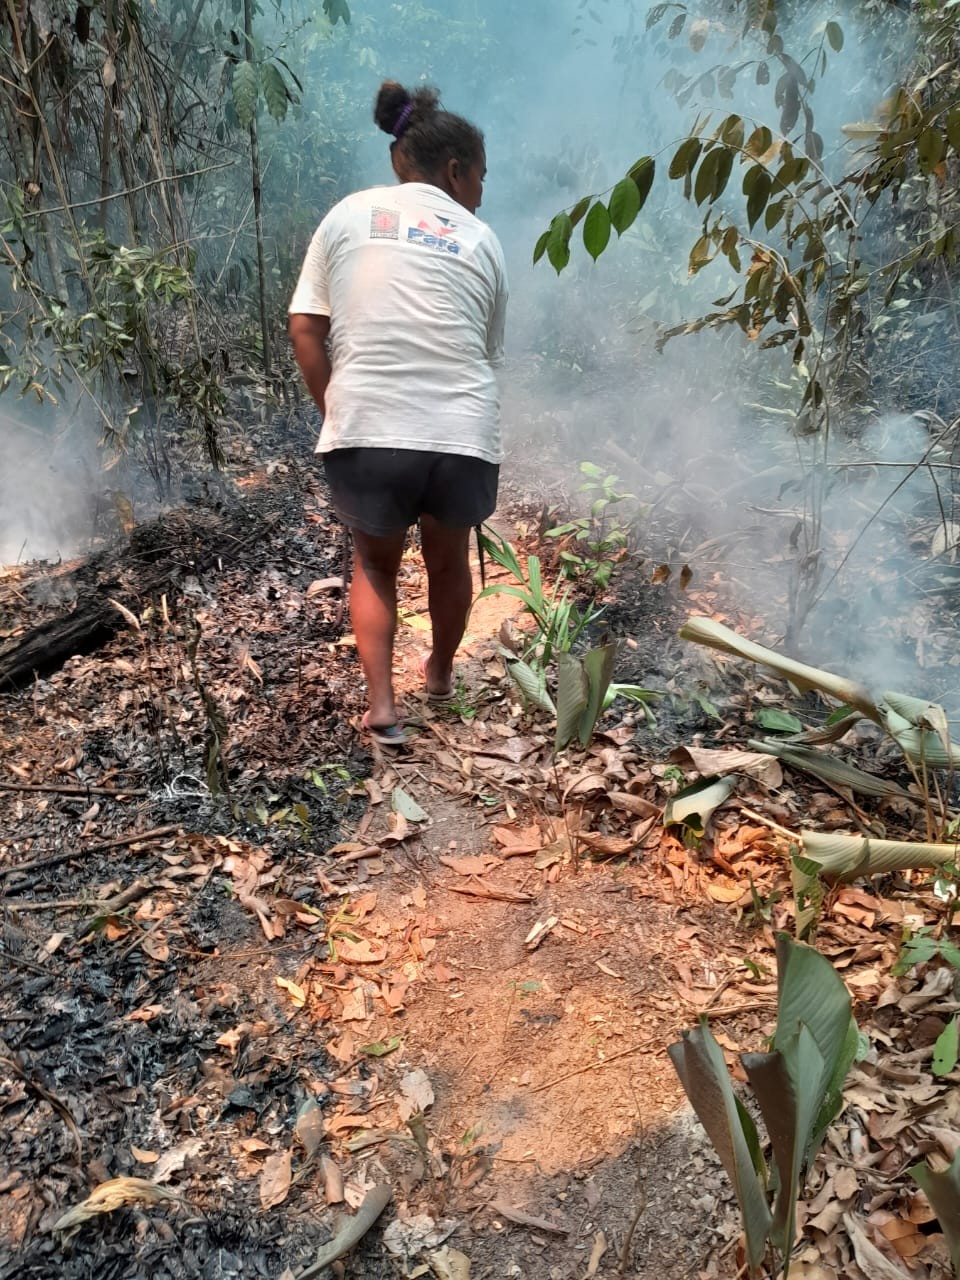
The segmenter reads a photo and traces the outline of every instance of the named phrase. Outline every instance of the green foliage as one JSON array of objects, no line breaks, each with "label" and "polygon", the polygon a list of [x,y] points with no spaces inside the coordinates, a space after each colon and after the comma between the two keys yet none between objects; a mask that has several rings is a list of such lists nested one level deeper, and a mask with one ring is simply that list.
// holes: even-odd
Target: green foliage
[{"label": "green foliage", "polygon": [[713,1037],[706,1018],[668,1050],[682,1085],[733,1183],[743,1218],[748,1266],[755,1273],[771,1247],[785,1277],[788,1273],[795,1236],[796,1203],[803,1179],[830,1124],[842,1108],[842,1087],[847,1073],[860,1049],[860,1037],[850,1011],[850,999],[842,982],[829,962],[815,951],[781,934],[777,935],[778,1013],[776,1029],[769,1052],[740,1055],[756,1098],[772,1147],[773,1168],[768,1168],[751,1114],[735,1096],[721,1050]]},{"label": "green foliage", "polygon": [[516,583],[493,583],[480,592],[478,599],[499,594],[509,595],[519,600],[537,627],[522,656],[528,660],[532,658],[541,669],[548,667],[556,653],[571,651],[587,628],[599,617],[600,611],[590,604],[583,612],[574,603],[570,587],[561,589],[559,582],[548,595],[543,584],[540,558],[534,555],[527,557],[526,570],[522,567],[514,549],[508,541],[491,530],[483,534],[482,543],[486,554],[512,575]]},{"label": "green foliage", "polygon": [[929,927],[921,927],[904,939],[898,958],[891,971],[894,976],[902,976],[915,966],[929,963],[937,958],[960,970],[960,948],[947,937],[935,937]]},{"label": "green foliage", "polygon": [[240,60],[235,63],[232,76],[233,107],[239,124],[243,128],[248,128],[253,122],[256,115],[259,93],[259,84],[256,69],[251,62]]},{"label": "green foliage", "polygon": [[578,491],[590,500],[590,514],[567,521],[546,531],[544,536],[557,540],[561,548],[559,555],[563,576],[573,580],[581,587],[585,586],[596,596],[600,596],[608,587],[616,567],[624,558],[629,547],[631,524],[611,512],[614,506],[631,499],[633,495],[619,491],[619,476],[605,474],[594,463],[582,462],[579,469],[586,479]]}]

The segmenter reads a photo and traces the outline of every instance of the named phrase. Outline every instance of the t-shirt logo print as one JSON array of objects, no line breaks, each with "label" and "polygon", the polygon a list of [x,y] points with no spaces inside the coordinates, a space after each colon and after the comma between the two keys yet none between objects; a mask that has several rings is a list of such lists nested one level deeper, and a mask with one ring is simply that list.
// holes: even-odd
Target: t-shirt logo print
[{"label": "t-shirt logo print", "polygon": [[378,207],[374,207],[371,212],[370,239],[399,240],[400,215],[398,210],[391,210]]},{"label": "t-shirt logo print", "polygon": [[461,246],[453,234],[457,229],[458,224],[447,218],[436,215],[432,221],[421,219],[416,227],[409,227],[407,235],[408,242],[417,244],[454,255],[461,254]]}]

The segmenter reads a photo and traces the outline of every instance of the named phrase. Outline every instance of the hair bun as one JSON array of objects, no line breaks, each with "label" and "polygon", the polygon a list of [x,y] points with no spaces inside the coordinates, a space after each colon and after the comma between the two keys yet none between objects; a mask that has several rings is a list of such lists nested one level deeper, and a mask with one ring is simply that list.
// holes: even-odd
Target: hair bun
[{"label": "hair bun", "polygon": [[398,82],[387,80],[382,83],[376,97],[373,115],[374,121],[381,130],[389,134],[393,133],[398,119],[406,108],[411,108],[408,118],[410,125],[419,124],[438,111],[439,95],[435,89],[427,87],[419,88],[411,93]]}]

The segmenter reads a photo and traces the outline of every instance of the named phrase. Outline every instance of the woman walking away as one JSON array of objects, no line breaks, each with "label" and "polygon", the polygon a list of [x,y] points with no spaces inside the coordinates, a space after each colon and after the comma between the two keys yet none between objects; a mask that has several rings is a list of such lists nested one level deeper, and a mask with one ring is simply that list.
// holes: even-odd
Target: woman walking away
[{"label": "woman walking away", "polygon": [[470,530],[494,512],[502,453],[494,366],[501,364],[507,284],[503,254],[497,237],[475,214],[481,203],[486,161],[483,134],[465,119],[439,108],[437,92],[423,87],[411,93],[395,82],[384,82],[377,96],[373,119],[392,137],[391,160],[400,185],[366,190],[345,198],[326,215],[312,239],[290,307],[290,332],[298,365],[324,419],[319,444],[335,511],[352,532],[356,560],[350,595],[351,618],[369,697],[363,725],[380,744],[401,745],[405,737],[396,710],[392,676],[397,577],[408,528],[419,520],[434,644],[423,665],[428,695],[439,700],[453,694],[453,658],[463,635],[473,590],[468,555]]}]

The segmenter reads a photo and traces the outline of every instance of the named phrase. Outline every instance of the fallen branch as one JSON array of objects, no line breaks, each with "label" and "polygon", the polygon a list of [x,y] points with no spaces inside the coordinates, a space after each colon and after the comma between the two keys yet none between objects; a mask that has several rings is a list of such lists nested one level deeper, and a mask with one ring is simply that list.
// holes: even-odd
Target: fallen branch
[{"label": "fallen branch", "polygon": [[139,788],[112,788],[96,785],[41,783],[16,783],[0,782],[0,791],[59,794],[84,797],[94,795],[118,798],[127,797],[135,797],[140,798],[149,796],[151,792],[147,789]]},{"label": "fallen branch", "polygon": [[362,1202],[355,1216],[345,1222],[331,1241],[320,1250],[315,1261],[301,1272],[295,1280],[310,1280],[351,1250],[373,1226],[392,1199],[392,1188],[385,1183],[371,1189]]},{"label": "fallen branch", "polygon": [[0,868],[0,879],[41,868],[50,868],[80,858],[178,833],[180,829],[178,823],[116,838],[89,846],[82,850],[75,850],[43,858],[35,859],[13,866]]},{"label": "fallen branch", "polygon": [[570,1231],[569,1227],[555,1224],[546,1219],[529,1214],[514,1208],[498,1198],[489,1206],[494,1212],[514,1223],[523,1226],[556,1234],[567,1235]]}]

